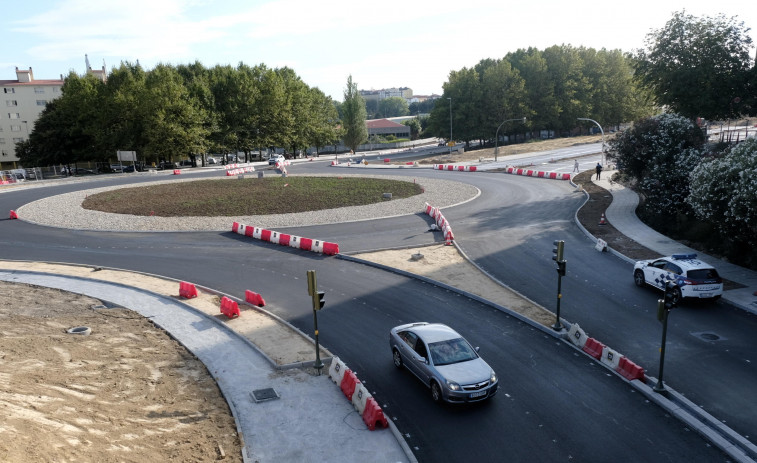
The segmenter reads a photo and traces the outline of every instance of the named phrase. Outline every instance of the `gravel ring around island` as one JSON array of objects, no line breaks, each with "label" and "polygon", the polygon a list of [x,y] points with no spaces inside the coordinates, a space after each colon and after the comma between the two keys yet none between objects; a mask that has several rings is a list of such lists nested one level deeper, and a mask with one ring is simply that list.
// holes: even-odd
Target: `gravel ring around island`
[{"label": "gravel ring around island", "polygon": [[[103,187],[62,194],[38,200],[24,205],[17,209],[19,219],[38,225],[79,230],[131,232],[229,231],[234,222],[269,229],[360,221],[394,217],[425,212],[426,203],[438,208],[450,207],[468,202],[478,197],[482,193],[477,187],[463,182],[422,177],[414,179],[424,188],[424,193],[407,198],[378,202],[373,204],[329,209],[329,214],[324,214],[323,210],[298,213],[268,215],[208,217],[199,216],[173,217],[142,216],[110,213],[84,209],[81,204],[88,195],[140,185]],[[407,176],[354,175],[354,177],[379,178],[410,182]],[[207,179],[182,179],[180,180],[158,181],[149,184],[159,184],[180,181],[194,181]],[[323,174],[310,177],[345,177],[349,175]],[[234,181],[237,177],[225,177],[217,181]]]}]

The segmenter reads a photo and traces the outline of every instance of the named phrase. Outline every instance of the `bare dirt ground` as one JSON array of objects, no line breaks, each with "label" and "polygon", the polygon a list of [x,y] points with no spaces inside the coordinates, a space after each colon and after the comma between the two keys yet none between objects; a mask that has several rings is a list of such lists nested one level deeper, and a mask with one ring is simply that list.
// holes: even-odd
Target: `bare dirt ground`
[{"label": "bare dirt ground", "polygon": [[[0,282],[0,407],[0,462],[78,462],[241,461],[241,445],[231,413],[215,382],[202,363],[164,332],[136,313],[126,309],[92,309],[103,304],[99,300],[53,289]],[[91,327],[91,335],[68,334],[67,330],[79,326]]]}]

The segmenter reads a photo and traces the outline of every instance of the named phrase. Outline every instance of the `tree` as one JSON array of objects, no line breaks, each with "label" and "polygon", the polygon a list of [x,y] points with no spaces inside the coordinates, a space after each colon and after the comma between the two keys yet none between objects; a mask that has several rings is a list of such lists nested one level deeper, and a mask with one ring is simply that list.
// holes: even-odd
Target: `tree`
[{"label": "tree", "polygon": [[409,107],[407,101],[401,97],[390,97],[384,99],[379,102],[379,107],[378,111],[382,118],[404,116],[409,114]]},{"label": "tree", "polygon": [[[517,70],[513,69],[510,63],[504,59],[489,63],[487,67],[481,70],[481,81],[482,95],[485,95],[481,103],[483,129],[482,138],[491,139],[496,135],[497,129],[504,120],[524,117],[527,113],[525,83],[519,74]],[[500,135],[504,135],[510,129],[517,126],[515,123],[508,126],[503,126],[504,130],[500,131]]]},{"label": "tree", "polygon": [[757,210],[757,180],[757,139],[751,138],[735,146],[723,156],[700,164],[691,172],[690,193],[686,200],[698,218],[713,224],[732,245],[731,255],[748,265],[757,266]]},{"label": "tree", "polygon": [[416,118],[406,120],[401,123],[409,127],[410,127],[411,140],[415,140],[418,138],[421,131],[421,125],[420,121]]},{"label": "tree", "polygon": [[674,224],[677,219],[677,215],[690,213],[685,200],[689,193],[689,172],[698,165],[702,158],[702,148],[705,140],[702,131],[690,120],[680,115],[665,114],[638,121],[632,127],[610,140],[609,145],[608,158],[616,161],[619,170],[633,179],[646,199],[645,212],[647,218],[656,218],[667,225]]},{"label": "tree", "polygon": [[353,82],[351,74],[347,82],[347,86],[344,92],[344,101],[342,105],[343,114],[342,125],[344,132],[344,144],[356,152],[358,146],[363,143],[368,139],[368,135],[365,122],[366,118],[365,102],[358,90],[357,84]]},{"label": "tree", "polygon": [[749,29],[735,19],[722,16],[698,18],[684,12],[675,13],[662,29],[651,31],[645,39],[646,48],[637,51],[635,55],[637,76],[642,85],[650,89],[659,105],[665,105],[672,111],[693,119],[699,116],[709,119],[723,119],[736,116],[747,108],[741,106],[742,101],[749,96],[746,92],[750,69],[753,64],[749,51],[753,40],[747,35]]},{"label": "tree", "polygon": [[519,73],[525,82],[525,88],[528,101],[527,106],[529,113],[523,115],[529,118],[531,127],[547,129],[558,129],[560,108],[554,93],[554,88],[548,70],[547,63],[541,51],[532,48],[526,50],[520,49],[513,53],[507,55],[506,58]]}]

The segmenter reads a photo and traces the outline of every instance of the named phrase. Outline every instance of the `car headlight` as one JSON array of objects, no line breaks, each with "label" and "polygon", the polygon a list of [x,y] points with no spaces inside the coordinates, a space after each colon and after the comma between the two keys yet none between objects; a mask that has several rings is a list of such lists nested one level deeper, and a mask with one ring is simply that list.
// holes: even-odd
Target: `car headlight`
[{"label": "car headlight", "polygon": [[446,381],[447,386],[450,390],[455,391],[457,391],[461,389],[461,388],[457,383],[450,381]]},{"label": "car headlight", "polygon": [[490,383],[494,383],[497,382],[497,377],[495,372],[493,371],[491,371],[490,378]]}]

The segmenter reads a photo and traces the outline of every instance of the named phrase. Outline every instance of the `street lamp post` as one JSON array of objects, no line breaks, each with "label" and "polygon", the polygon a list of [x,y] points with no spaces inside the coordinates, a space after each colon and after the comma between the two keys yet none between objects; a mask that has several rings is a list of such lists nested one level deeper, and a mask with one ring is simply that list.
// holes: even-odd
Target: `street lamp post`
[{"label": "street lamp post", "polygon": [[602,138],[602,163],[604,166],[605,162],[604,156],[605,150],[605,142],[603,129],[601,125],[596,121],[592,119],[586,118],[578,118],[578,120],[584,121],[588,121],[592,122],[598,126],[600,130]]},{"label": "street lamp post", "polygon": [[449,102],[450,122],[450,137],[448,145],[449,149],[449,153],[451,154],[452,138],[452,98],[448,97]]},{"label": "street lamp post", "polygon": [[498,149],[498,133],[500,129],[505,123],[513,121],[522,121],[524,124],[526,121],[526,117],[522,117],[524,118],[511,119],[503,121],[498,127],[496,131],[495,138],[495,148],[494,152],[495,158],[495,162],[497,161]]}]

